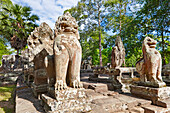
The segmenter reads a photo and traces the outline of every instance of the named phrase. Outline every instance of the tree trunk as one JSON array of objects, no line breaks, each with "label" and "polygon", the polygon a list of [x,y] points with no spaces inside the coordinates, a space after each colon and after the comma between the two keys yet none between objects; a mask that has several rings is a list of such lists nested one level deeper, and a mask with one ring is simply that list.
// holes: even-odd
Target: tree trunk
[{"label": "tree trunk", "polygon": [[102,59],[101,46],[101,32],[99,30],[99,49],[100,61],[100,66],[102,66]]},{"label": "tree trunk", "polygon": [[121,12],[122,14],[121,10],[122,4],[120,2],[119,7],[119,20],[120,18],[119,23],[119,34],[121,38],[121,26],[122,28],[121,23],[121,15],[122,17]]},{"label": "tree trunk", "polygon": [[162,34],[161,32],[162,40],[162,55],[163,65],[165,65],[166,64],[165,59],[165,54],[164,56],[165,48],[165,44],[164,40],[163,36],[164,38],[163,33],[163,28],[162,30]]},{"label": "tree trunk", "polygon": [[119,28],[120,38],[121,36],[121,20],[120,18],[119,24]]},{"label": "tree trunk", "polygon": [[98,4],[98,18],[99,30],[99,54],[100,62],[100,66],[102,66],[102,58],[101,45],[101,30],[100,26],[101,28],[100,23],[100,9],[99,8],[100,8]]},{"label": "tree trunk", "polygon": [[19,49],[17,49],[17,55],[19,55]]}]

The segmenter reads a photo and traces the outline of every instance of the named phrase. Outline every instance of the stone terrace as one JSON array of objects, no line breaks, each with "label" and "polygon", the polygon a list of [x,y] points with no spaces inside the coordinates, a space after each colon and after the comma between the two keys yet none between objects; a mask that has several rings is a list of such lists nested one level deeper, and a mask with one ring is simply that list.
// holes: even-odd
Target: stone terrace
[{"label": "stone terrace", "polygon": [[[109,84],[105,83],[97,83],[89,81],[88,80],[89,73],[82,73],[81,75],[81,79],[86,90],[85,91],[87,95],[91,100],[91,106],[92,110],[89,112],[94,113],[161,113],[170,113],[170,107],[166,108],[156,106],[152,105],[150,100],[147,100],[139,98],[133,96],[129,93],[123,93],[121,94],[117,92],[108,90],[108,88]],[[40,113],[44,113],[43,108],[40,101],[34,97],[30,87],[23,83],[23,79],[21,75],[18,79],[17,83],[16,98],[16,113],[21,113],[31,112]],[[170,102],[170,100],[167,100],[165,101]],[[170,103],[168,104],[169,106],[170,104]]]}]

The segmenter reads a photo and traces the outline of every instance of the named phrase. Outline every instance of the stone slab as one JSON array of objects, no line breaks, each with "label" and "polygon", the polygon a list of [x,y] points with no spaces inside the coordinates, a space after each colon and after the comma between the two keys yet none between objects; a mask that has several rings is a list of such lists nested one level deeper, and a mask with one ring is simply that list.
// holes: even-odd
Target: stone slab
[{"label": "stone slab", "polygon": [[23,80],[22,76],[19,76],[17,83],[16,91],[15,104],[15,113],[45,113],[45,110],[44,112],[43,108],[40,104],[40,100],[37,99],[33,96],[32,89],[27,86],[23,81]]},{"label": "stone slab", "polygon": [[138,86],[142,86],[155,88],[159,88],[166,87],[166,83],[164,82],[159,82],[157,83],[148,81],[146,82],[138,81],[134,83],[138,85]]},{"label": "stone slab", "polygon": [[81,69],[80,72],[83,73],[93,73],[93,69]]},{"label": "stone slab", "polygon": [[170,113],[170,108],[164,108],[153,105],[149,105],[141,107],[144,109],[144,113]]},{"label": "stone slab", "polygon": [[165,108],[170,108],[170,98],[169,98],[162,100],[158,100],[156,103],[156,105],[161,106]]},{"label": "stone slab", "polygon": [[39,99],[40,99],[40,94],[48,92],[47,91],[48,84],[36,85],[33,83],[31,85],[32,91],[35,97]]},{"label": "stone slab", "polygon": [[89,106],[90,101],[85,94],[84,89],[79,89],[69,88],[65,90],[56,91],[56,98],[53,98],[51,97],[47,94],[42,94],[41,97],[44,108],[46,112],[52,112],[50,113],[55,112],[86,112],[91,110],[90,104]]},{"label": "stone slab", "polygon": [[108,78],[95,78],[89,77],[89,80],[92,81],[101,82],[112,83],[112,80]]},{"label": "stone slab", "polygon": [[131,85],[130,88],[131,88],[130,90],[132,95],[134,95],[138,97],[141,97],[142,98],[151,100],[153,104],[161,106],[162,105],[164,105],[161,107],[164,107],[166,103],[162,104],[161,104],[161,100],[165,99],[170,97],[170,87],[155,88],[140,86]]},{"label": "stone slab", "polygon": [[108,89],[107,84],[102,84],[99,83],[95,84],[89,85],[89,87],[87,88],[95,90],[95,92],[104,92],[108,91]]},{"label": "stone slab", "polygon": [[144,113],[144,109],[138,106],[136,107],[128,108],[128,112],[126,113]]},{"label": "stone slab", "polygon": [[130,89],[132,94],[136,95],[143,98],[150,99],[153,97],[153,98],[160,99],[164,99],[169,97],[170,95],[170,87],[155,88],[148,87],[140,86],[131,85],[130,88],[132,89]]},{"label": "stone slab", "polygon": [[32,87],[34,91],[39,92],[46,92],[47,90],[47,88],[48,84],[36,85],[33,83],[32,82]]}]

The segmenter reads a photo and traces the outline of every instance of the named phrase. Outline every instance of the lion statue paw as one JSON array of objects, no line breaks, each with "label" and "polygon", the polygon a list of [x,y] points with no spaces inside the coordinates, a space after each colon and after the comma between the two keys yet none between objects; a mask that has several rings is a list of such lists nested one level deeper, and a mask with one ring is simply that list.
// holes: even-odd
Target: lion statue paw
[{"label": "lion statue paw", "polygon": [[62,80],[57,80],[55,86],[55,90],[62,90],[67,89],[67,87],[66,83]]},{"label": "lion statue paw", "polygon": [[83,84],[78,80],[75,80],[71,82],[71,86],[74,88],[83,88]]}]

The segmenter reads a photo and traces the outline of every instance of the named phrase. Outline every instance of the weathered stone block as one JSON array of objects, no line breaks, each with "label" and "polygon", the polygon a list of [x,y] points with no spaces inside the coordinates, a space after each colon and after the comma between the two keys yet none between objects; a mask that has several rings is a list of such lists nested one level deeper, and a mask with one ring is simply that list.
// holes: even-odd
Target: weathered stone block
[{"label": "weathered stone block", "polygon": [[39,85],[41,84],[37,85],[33,83],[32,82],[31,88],[32,86],[33,92],[35,97],[39,98],[40,94],[43,93],[47,92],[47,90],[48,84],[43,84]]},{"label": "weathered stone block", "polygon": [[87,97],[84,91],[84,89],[79,89],[69,88],[65,90],[60,90],[56,92],[56,98],[54,99],[49,96],[45,94],[42,94],[41,97],[43,102],[44,108],[46,112],[86,112],[91,110],[90,103],[89,105],[90,101]]},{"label": "weathered stone block", "polygon": [[130,91],[132,94],[132,95],[136,95],[135,96],[147,99],[150,99],[151,100],[153,104],[158,105],[164,107],[165,105],[162,106],[162,104],[159,104],[161,100],[165,99],[170,97],[170,87],[154,88],[141,86],[137,86],[131,85],[130,88],[131,88]]},{"label": "weathered stone block", "polygon": [[144,109],[144,113],[169,113],[170,112],[170,108],[164,108],[152,105],[149,105],[141,107]]},{"label": "weathered stone block", "polygon": [[36,85],[40,85],[47,84],[47,73],[45,69],[38,69],[34,71],[34,84]]},{"label": "weathered stone block", "polygon": [[87,88],[95,90],[97,92],[104,92],[108,91],[108,89],[107,84],[101,84],[97,83],[99,84],[93,84],[89,85],[89,87]]}]

